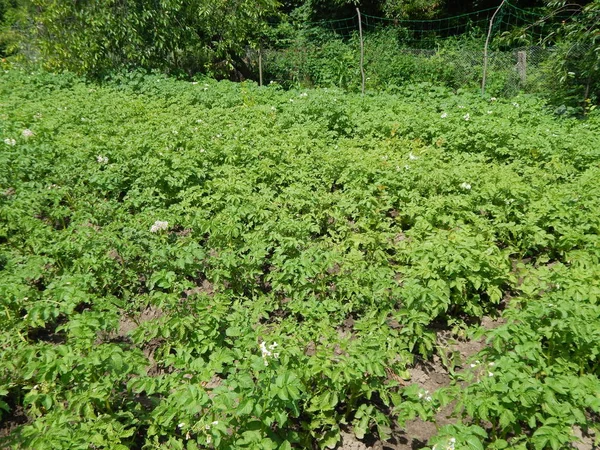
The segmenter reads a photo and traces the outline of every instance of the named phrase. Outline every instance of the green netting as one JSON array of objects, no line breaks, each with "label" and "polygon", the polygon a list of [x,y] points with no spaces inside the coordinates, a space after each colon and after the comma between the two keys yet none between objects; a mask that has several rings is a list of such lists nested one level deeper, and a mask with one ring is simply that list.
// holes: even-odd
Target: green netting
[{"label": "green netting", "polygon": [[[454,16],[415,20],[386,18],[362,14],[361,19],[364,32],[368,33],[388,28],[394,28],[402,31],[402,40],[407,47],[420,48],[433,48],[438,40],[468,34],[485,36],[491,19],[497,8],[494,7]],[[515,36],[520,36],[520,44],[527,44],[542,43],[549,33],[548,28],[549,22],[569,18],[566,11],[564,15],[550,14],[539,11],[524,10],[506,1],[496,16],[493,26],[493,32],[494,36],[511,33]],[[333,20],[323,20],[298,24],[299,28],[307,30],[318,28],[318,29],[332,32],[346,38],[351,37],[358,29],[358,15],[351,17]]]},{"label": "green netting", "polygon": [[[493,17],[488,63],[489,74],[488,79],[492,91],[504,95],[511,95],[523,90],[535,90],[549,84],[544,64],[553,54],[551,37],[560,21],[569,19],[572,12],[567,7],[550,14],[543,10],[525,10],[506,1],[501,8],[489,8],[454,16],[419,20],[394,19],[361,14],[360,18],[364,39],[364,61],[368,87],[378,88],[413,82],[427,81],[444,84],[453,88],[474,87],[481,84],[485,40]],[[276,81],[289,86],[309,85],[339,86],[357,90],[361,83],[359,65],[360,46],[359,31],[359,15],[346,18],[294,24],[298,32],[293,43],[288,48],[264,49],[263,63],[268,81]]]}]

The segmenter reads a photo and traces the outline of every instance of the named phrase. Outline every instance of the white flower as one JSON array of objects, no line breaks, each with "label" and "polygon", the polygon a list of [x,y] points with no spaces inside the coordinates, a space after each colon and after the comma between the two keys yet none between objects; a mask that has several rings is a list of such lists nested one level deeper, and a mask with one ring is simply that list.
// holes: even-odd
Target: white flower
[{"label": "white flower", "polygon": [[267,357],[272,355],[272,353],[268,350],[267,350],[265,342],[264,341],[260,343],[260,348],[262,355],[262,356],[264,363],[265,366],[268,366],[268,362]]},{"label": "white flower", "polygon": [[463,182],[460,186],[462,189],[469,190],[471,189],[471,185],[469,183],[465,182]]},{"label": "white flower", "polygon": [[513,102],[513,105],[515,108],[519,108],[520,105],[519,104],[515,102],[514,104]]},{"label": "white flower", "polygon": [[272,111],[276,111],[277,108],[274,106],[272,106],[271,109]]},{"label": "white flower", "polygon": [[198,83],[199,82],[195,81],[190,84],[194,85],[197,85]]},{"label": "white flower", "polygon": [[185,427],[186,424],[183,422],[181,423],[180,424],[179,422],[178,427],[181,428]]},{"label": "white flower", "polygon": [[16,145],[16,143],[15,139],[7,138],[5,140],[4,138],[4,143],[8,145],[12,146]]},{"label": "white flower", "polygon": [[299,93],[299,97],[306,97],[309,95],[305,92],[304,92],[300,94]]},{"label": "white flower", "polygon": [[489,364],[488,362],[488,366],[493,366],[496,364],[494,362],[490,362]]},{"label": "white flower", "polygon": [[490,101],[493,102],[497,101],[497,98],[496,97],[492,97],[491,96]]},{"label": "white flower", "polygon": [[447,117],[449,115],[445,112],[443,112],[440,117],[443,119]]},{"label": "white flower", "polygon": [[468,113],[463,116],[464,120],[469,121],[470,119],[470,114]]},{"label": "white flower", "polygon": [[210,435],[206,437],[207,444],[210,444],[211,442],[211,437]]},{"label": "white flower", "polygon": [[428,395],[428,396],[425,397],[425,399],[427,402],[431,402],[432,401],[432,397]]},{"label": "white flower", "polygon": [[495,376],[494,375],[494,373],[490,372],[488,372],[488,376],[491,377]]},{"label": "white flower", "polygon": [[218,425],[218,421],[214,421],[210,424],[214,426],[217,425]]},{"label": "white flower", "polygon": [[26,129],[22,131],[22,135],[24,138],[28,138],[34,136],[34,133],[30,129]]},{"label": "white flower", "polygon": [[494,111],[488,110],[487,113],[489,115],[491,115],[493,112]]},{"label": "white flower", "polygon": [[472,364],[471,362],[470,367],[473,368],[477,367],[477,365],[473,363]]},{"label": "white flower", "polygon": [[411,152],[409,154],[409,159],[412,160],[417,160],[420,159]]},{"label": "white flower", "polygon": [[107,164],[109,160],[107,159],[109,158],[104,156],[98,155],[96,159],[99,164]]},{"label": "white flower", "polygon": [[268,358],[273,358],[277,359],[279,357],[279,353],[273,352],[273,351],[277,346],[278,348],[278,344],[275,342],[267,347],[267,346],[264,340],[260,345],[260,348],[262,356],[265,366],[268,366]]},{"label": "white flower", "polygon": [[459,105],[458,108],[460,109],[464,109],[465,107],[461,105]]},{"label": "white flower", "polygon": [[164,221],[155,221],[155,222],[151,227],[149,232],[156,233],[162,230],[167,230],[168,228],[168,222]]},{"label": "white flower", "polygon": [[289,99],[289,102],[292,103],[294,102],[294,99]]}]

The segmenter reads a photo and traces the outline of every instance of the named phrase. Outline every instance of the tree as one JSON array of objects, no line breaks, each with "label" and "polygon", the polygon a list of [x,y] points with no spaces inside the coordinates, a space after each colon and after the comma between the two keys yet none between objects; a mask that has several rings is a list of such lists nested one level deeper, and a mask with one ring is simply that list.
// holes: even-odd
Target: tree
[{"label": "tree", "polygon": [[[592,105],[600,103],[600,0],[595,0],[584,6],[575,8],[575,14],[571,20],[563,21],[552,38],[557,42],[557,48],[551,63],[558,89],[555,90],[556,96],[569,105],[578,105],[581,112],[586,113]],[[558,11],[566,9],[573,10],[573,5],[562,1],[552,1],[549,5]]]},{"label": "tree", "polygon": [[161,70],[171,73],[184,72],[190,74],[200,71],[220,71],[225,73],[240,63],[247,47],[253,45],[264,30],[267,18],[277,12],[278,0],[77,0],[73,1],[51,0],[32,0],[34,5],[33,14],[38,25],[37,41],[49,68],[64,68],[80,73],[99,75],[118,69],[144,68]]},{"label": "tree", "polygon": [[399,18],[430,18],[442,12],[443,0],[386,0],[383,6],[383,10],[388,17]]},{"label": "tree", "polygon": [[21,25],[28,20],[25,11],[26,7],[25,0],[0,0],[0,55],[4,57],[14,54],[20,49],[20,34],[18,31],[19,28],[25,28]]}]

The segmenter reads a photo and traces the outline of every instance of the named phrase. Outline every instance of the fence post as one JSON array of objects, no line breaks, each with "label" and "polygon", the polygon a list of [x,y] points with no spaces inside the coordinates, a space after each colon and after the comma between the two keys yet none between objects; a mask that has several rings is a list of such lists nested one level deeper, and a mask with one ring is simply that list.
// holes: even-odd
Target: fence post
[{"label": "fence post", "polygon": [[487,36],[485,43],[484,50],[483,72],[482,81],[482,86],[481,91],[483,97],[485,95],[485,91],[487,78],[488,58],[488,50],[494,23],[494,19],[504,4],[505,4],[506,0],[503,0],[492,16],[491,18]]},{"label": "fence post", "polygon": [[358,6],[356,9],[358,17],[359,26],[360,48],[360,67],[362,80],[361,89],[362,94],[364,97],[365,89],[365,83],[364,60],[364,43],[363,38],[362,25],[361,14]]},{"label": "fence post", "polygon": [[262,51],[261,47],[259,47],[258,52],[259,73],[259,86],[263,86],[263,77],[262,58]]},{"label": "fence post", "polygon": [[525,51],[519,51],[517,54],[517,70],[522,84],[526,83],[527,75],[527,52]]}]

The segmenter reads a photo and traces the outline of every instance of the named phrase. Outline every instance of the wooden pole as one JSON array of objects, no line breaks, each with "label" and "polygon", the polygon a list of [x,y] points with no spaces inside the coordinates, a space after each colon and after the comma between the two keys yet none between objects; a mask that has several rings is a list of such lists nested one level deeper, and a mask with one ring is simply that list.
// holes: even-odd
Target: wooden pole
[{"label": "wooden pole", "polygon": [[497,14],[505,3],[507,0],[503,0],[492,16],[491,18],[487,36],[485,43],[484,52],[483,71],[482,82],[482,86],[481,90],[482,96],[485,95],[485,90],[486,86],[487,76],[488,61],[489,57],[488,54],[489,44],[491,37],[492,29],[493,31],[494,20]]},{"label": "wooden pole", "polygon": [[365,81],[366,81],[364,69],[364,43],[363,38],[362,25],[361,14],[358,6],[356,9],[358,17],[359,26],[360,48],[360,66],[362,82],[361,86],[361,90],[363,97],[365,92]]},{"label": "wooden pole", "polygon": [[521,83],[524,84],[526,83],[527,75],[527,55],[526,51],[519,51],[517,54],[518,61],[517,62],[517,69]]},{"label": "wooden pole", "polygon": [[262,59],[262,50],[259,46],[258,54],[259,70],[259,86],[263,86],[263,78]]}]

